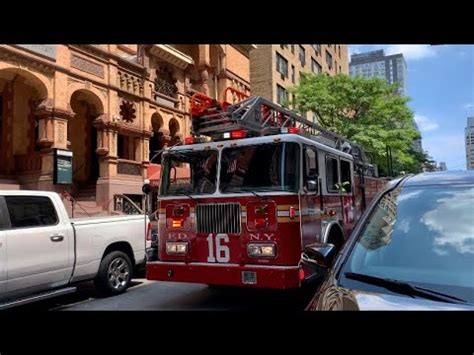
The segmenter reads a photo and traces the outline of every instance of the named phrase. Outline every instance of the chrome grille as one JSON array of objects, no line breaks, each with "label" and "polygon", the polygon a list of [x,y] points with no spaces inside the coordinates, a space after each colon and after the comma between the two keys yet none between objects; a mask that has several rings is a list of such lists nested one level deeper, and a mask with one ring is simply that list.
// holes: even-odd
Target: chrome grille
[{"label": "chrome grille", "polygon": [[218,233],[241,234],[241,207],[239,203],[218,203],[216,204],[198,204],[196,207],[196,217],[197,233]]}]

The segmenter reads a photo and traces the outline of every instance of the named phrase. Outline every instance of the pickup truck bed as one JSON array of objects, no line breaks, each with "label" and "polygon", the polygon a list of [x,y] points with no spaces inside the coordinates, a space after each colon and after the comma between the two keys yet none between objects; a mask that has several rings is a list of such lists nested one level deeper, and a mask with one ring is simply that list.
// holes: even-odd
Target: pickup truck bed
[{"label": "pickup truck bed", "polygon": [[28,191],[0,190],[0,309],[5,304],[12,305],[17,300],[23,302],[25,298],[35,299],[39,295],[58,293],[62,288],[71,290],[74,283],[87,280],[94,280],[96,286],[100,292],[111,295],[123,292],[127,289],[136,266],[145,262],[145,249],[151,242],[147,236],[150,231],[149,220],[142,215],[69,219],[68,215],[59,195],[53,192],[39,191]]}]

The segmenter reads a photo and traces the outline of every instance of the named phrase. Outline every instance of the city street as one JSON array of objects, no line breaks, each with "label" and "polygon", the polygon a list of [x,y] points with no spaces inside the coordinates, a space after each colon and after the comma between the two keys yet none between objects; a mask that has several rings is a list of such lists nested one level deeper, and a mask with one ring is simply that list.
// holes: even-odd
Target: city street
[{"label": "city street", "polygon": [[266,290],[236,289],[214,289],[207,286],[208,285],[149,281],[143,278],[133,280],[132,286],[123,294],[108,298],[99,298],[96,294],[91,283],[80,285],[77,293],[19,307],[14,310],[21,311],[65,311],[112,310],[116,311],[125,310],[246,310],[250,309],[269,310],[285,310],[296,311],[303,310],[309,301],[313,288],[300,292],[291,291],[285,292]]}]

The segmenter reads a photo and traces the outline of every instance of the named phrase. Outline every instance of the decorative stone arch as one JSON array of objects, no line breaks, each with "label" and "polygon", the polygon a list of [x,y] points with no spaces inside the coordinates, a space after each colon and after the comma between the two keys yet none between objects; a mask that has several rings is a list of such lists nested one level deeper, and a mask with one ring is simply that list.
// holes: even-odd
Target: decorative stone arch
[{"label": "decorative stone arch", "polygon": [[53,91],[51,78],[39,72],[35,72],[21,68],[19,65],[14,65],[10,63],[6,62],[0,62],[0,78],[4,77],[17,76],[22,77],[27,85],[34,87],[37,91],[37,95],[39,100],[51,99]]},{"label": "decorative stone arch", "polygon": [[74,165],[73,177],[76,188],[80,188],[82,184],[87,185],[95,182],[101,176],[100,171],[100,156],[107,155],[109,150],[108,143],[108,133],[103,124],[103,115],[105,110],[105,106],[103,101],[98,93],[91,89],[86,89],[81,85],[75,86],[76,90],[70,92],[69,100],[69,104],[75,116],[68,121],[68,141],[70,149],[73,153]]},{"label": "decorative stone arch", "polygon": [[83,92],[91,101],[94,105],[100,112],[101,115],[107,113],[107,104],[105,99],[102,95],[100,91],[95,88],[90,84],[90,87],[86,87],[86,84],[80,83],[71,83],[68,87],[67,94],[68,100],[66,101],[70,104],[73,95],[77,92]]},{"label": "decorative stone arch", "polygon": [[156,164],[161,162],[161,155],[156,155],[156,153],[164,148],[169,145],[170,139],[169,132],[166,128],[165,121],[162,116],[157,110],[151,115],[150,122],[150,129],[153,133],[149,141],[148,148],[149,154],[148,158],[151,164]]},{"label": "decorative stone arch", "polygon": [[168,128],[170,132],[170,136],[172,137],[176,135],[178,133],[180,133],[180,125],[178,121],[174,117],[170,119],[168,124]]},{"label": "decorative stone arch", "polygon": [[156,133],[160,131],[164,126],[164,122],[163,118],[158,112],[154,112],[151,116],[151,125],[150,130]]},{"label": "decorative stone arch", "polygon": [[[39,143],[42,137],[46,137],[47,142],[48,148],[52,143],[52,124],[46,124],[46,120],[40,122],[37,112],[38,106],[47,104],[50,106],[53,101],[50,97],[51,91],[51,79],[44,75],[8,62],[0,62],[0,97],[1,101],[0,126],[0,173],[6,174],[24,172],[40,171],[42,164],[41,158],[38,154],[40,149]],[[46,136],[48,128],[50,138]]]},{"label": "decorative stone arch", "polygon": [[168,127],[170,134],[170,145],[172,146],[183,140],[182,139],[181,126],[178,120],[174,117],[171,117],[168,123]]}]

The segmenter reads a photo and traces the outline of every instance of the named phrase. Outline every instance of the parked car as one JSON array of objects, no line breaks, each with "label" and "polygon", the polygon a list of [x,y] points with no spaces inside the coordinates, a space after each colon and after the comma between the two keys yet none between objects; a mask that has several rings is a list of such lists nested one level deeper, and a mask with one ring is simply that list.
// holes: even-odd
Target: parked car
[{"label": "parked car", "polygon": [[[474,172],[442,172],[438,173],[425,173],[408,177],[392,182],[372,203],[356,226],[348,241],[337,257],[327,276],[308,306],[307,310],[423,310],[474,309]],[[333,245],[314,245],[306,251],[305,262],[312,262],[324,269],[330,265],[333,257]]]},{"label": "parked car", "polygon": [[145,235],[145,227],[150,233],[149,220],[142,215],[70,219],[59,195],[53,192],[31,191],[0,191],[0,308],[4,308],[75,291],[75,283],[93,279],[98,291],[105,295],[114,295],[124,292],[129,286],[134,269],[145,262],[145,249],[150,242]]}]

